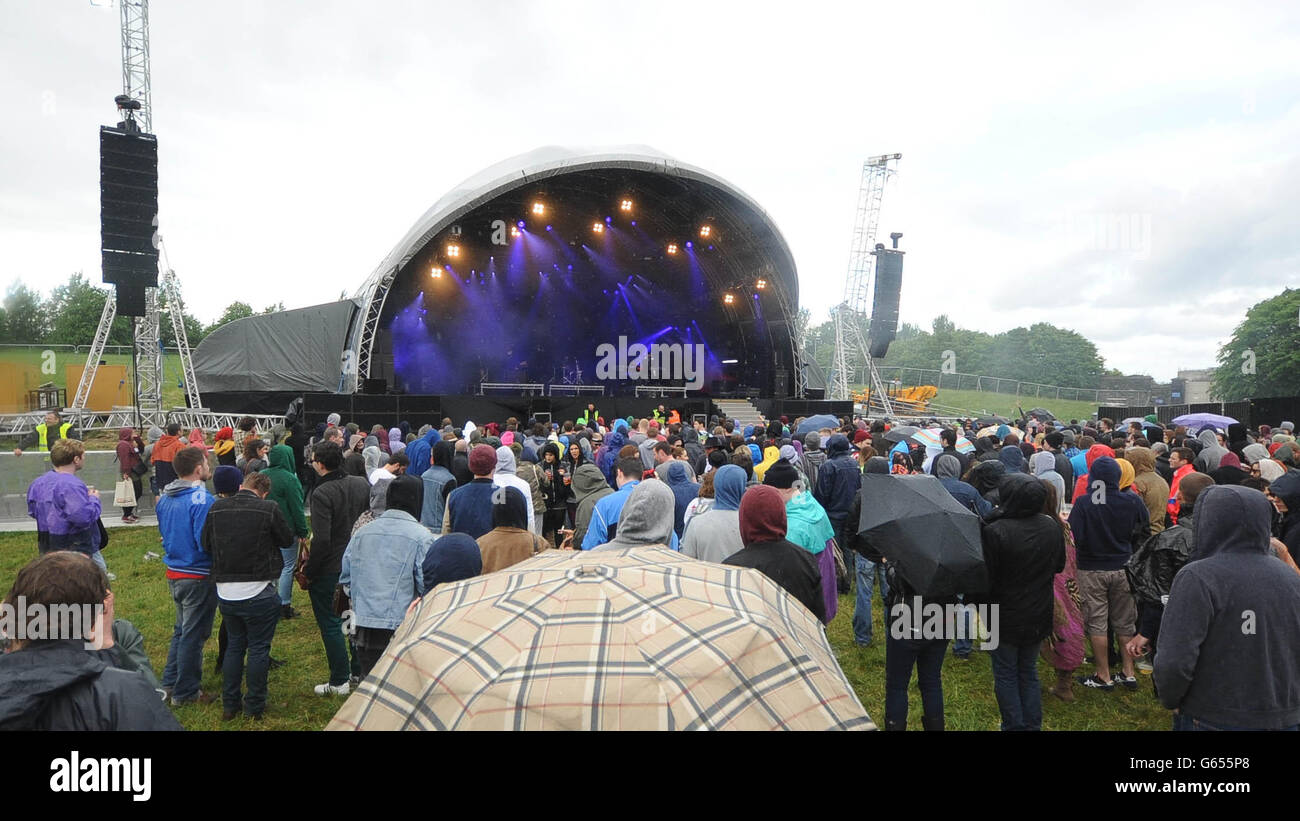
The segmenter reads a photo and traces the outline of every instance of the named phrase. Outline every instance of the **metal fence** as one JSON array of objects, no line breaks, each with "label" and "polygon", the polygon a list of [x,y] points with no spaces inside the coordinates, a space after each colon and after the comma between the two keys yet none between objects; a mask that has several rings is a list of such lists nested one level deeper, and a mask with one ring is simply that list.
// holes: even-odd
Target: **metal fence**
[{"label": "metal fence", "polygon": [[1108,401],[1118,401],[1136,404],[1149,400],[1151,392],[1132,390],[1115,390],[1068,387],[974,374],[945,372],[939,369],[926,369],[898,366],[879,366],[878,370],[884,380],[910,385],[933,385],[940,389],[986,391],[1027,397],[1095,402]]},{"label": "metal fence", "polygon": [[[0,452],[0,521],[9,522],[24,521],[28,519],[26,496],[29,485],[36,478],[51,469],[48,454],[29,452],[18,458],[10,452]],[[83,469],[77,474],[87,485],[99,490],[104,514],[121,513],[113,504],[115,487],[120,475],[120,469],[114,451],[87,451]],[[150,486],[150,475],[142,479],[142,492],[138,500],[137,514],[149,514],[153,512],[155,499]]]},{"label": "metal fence", "polygon": [[[50,344],[15,343],[0,344],[0,350],[11,349],[63,351],[73,353],[86,353],[90,351],[91,345]],[[104,354],[121,354],[130,355],[133,351],[133,345],[105,345]],[[178,354],[180,349],[173,347],[167,347],[162,349],[163,354]]]}]

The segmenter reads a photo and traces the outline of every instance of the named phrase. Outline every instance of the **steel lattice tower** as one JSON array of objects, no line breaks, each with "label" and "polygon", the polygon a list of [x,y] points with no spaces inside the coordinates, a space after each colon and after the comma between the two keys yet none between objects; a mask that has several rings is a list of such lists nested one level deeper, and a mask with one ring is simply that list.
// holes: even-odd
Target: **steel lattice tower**
[{"label": "steel lattice tower", "polygon": [[884,190],[888,180],[896,171],[896,163],[902,156],[896,153],[869,158],[864,163],[862,173],[843,301],[832,310],[836,336],[836,343],[829,388],[833,399],[851,399],[850,378],[855,368],[865,364],[870,369],[872,393],[880,398],[885,413],[891,413],[887,396],[876,372],[863,332],[863,327],[870,314],[870,301],[875,259],[873,253]]}]

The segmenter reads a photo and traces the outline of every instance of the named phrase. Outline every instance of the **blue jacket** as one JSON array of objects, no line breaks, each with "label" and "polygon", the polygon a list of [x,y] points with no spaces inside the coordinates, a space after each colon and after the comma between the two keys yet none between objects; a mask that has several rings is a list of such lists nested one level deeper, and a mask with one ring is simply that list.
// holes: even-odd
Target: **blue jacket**
[{"label": "blue jacket", "polygon": [[451,532],[465,533],[475,540],[493,529],[492,518],[492,498],[494,487],[492,479],[474,479],[470,484],[455,489],[448,498],[446,504],[450,514],[450,524]]},{"label": "blue jacket", "polygon": [[834,434],[827,442],[827,461],[820,467],[814,492],[814,498],[825,510],[832,523],[838,526],[848,517],[861,485],[861,470],[857,462],[850,454],[851,446],[843,434]]},{"label": "blue jacket", "polygon": [[420,477],[430,468],[432,446],[439,433],[438,429],[427,431],[423,437],[419,437],[404,450],[410,461],[406,471],[408,475]]},{"label": "blue jacket", "polygon": [[1121,570],[1127,564],[1135,545],[1141,545],[1149,535],[1149,514],[1142,497],[1128,490],[1119,490],[1120,468],[1116,460],[1103,455],[1093,461],[1090,473],[1091,479],[1104,483],[1104,494],[1097,503],[1093,501],[1094,492],[1091,487],[1074,503],[1068,521],[1076,545],[1078,570]]},{"label": "blue jacket", "polygon": [[[581,550],[588,550],[611,541],[615,537],[619,516],[628,498],[639,481],[631,481],[613,493],[599,500],[594,507],[588,529],[581,546]],[[674,550],[680,550],[677,534],[672,532],[669,547]]]},{"label": "blue jacket", "polygon": [[987,519],[993,509],[993,505],[982,497],[973,486],[959,479],[949,478],[939,478],[940,482],[953,498],[965,507],[978,515],[983,519]]},{"label": "blue jacket", "polygon": [[211,573],[212,557],[201,548],[201,536],[208,512],[216,498],[200,484],[177,480],[166,486],[156,505],[156,512],[164,550],[163,563],[168,569],[180,572],[206,576]]},{"label": "blue jacket", "polygon": [[355,625],[362,627],[391,630],[400,625],[412,600],[424,594],[423,565],[426,554],[435,540],[434,535],[403,510],[386,510],[383,514],[357,531],[351,538],[342,558],[340,583],[349,586]]},{"label": "blue jacket", "polygon": [[424,490],[420,523],[437,533],[441,532],[449,488],[454,491],[457,483],[450,471],[443,467],[435,465],[428,468],[421,476]]}]

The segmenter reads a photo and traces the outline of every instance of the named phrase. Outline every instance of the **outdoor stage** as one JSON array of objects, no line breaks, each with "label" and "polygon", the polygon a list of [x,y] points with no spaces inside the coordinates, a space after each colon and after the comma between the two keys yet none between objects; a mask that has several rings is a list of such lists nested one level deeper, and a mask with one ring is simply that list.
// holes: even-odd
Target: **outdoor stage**
[{"label": "outdoor stage", "polygon": [[[583,414],[590,402],[609,424],[616,418],[648,417],[661,402],[669,411],[677,410],[685,424],[701,413],[707,422],[719,411],[710,398],[653,397],[579,397],[455,395],[301,393],[265,391],[211,394],[207,401],[229,413],[283,415],[291,402],[300,395],[304,401],[304,422],[309,430],[326,421],[328,414],[339,413],[345,422],[355,422],[365,430],[377,424],[392,427],[402,420],[411,423],[413,431],[424,424],[440,425],[442,418],[447,417],[459,428],[470,419],[478,424],[494,421],[502,422],[513,416],[522,422],[539,417],[561,424]],[[840,416],[851,416],[852,402],[842,401],[757,398],[748,400],[767,418],[807,416],[824,413]]]},{"label": "outdoor stage", "polygon": [[802,355],[797,326],[799,283],[792,255],[775,223],[754,200],[718,176],[641,145],[588,152],[548,146],[484,169],[442,197],[415,223],[349,300],[236,320],[212,332],[194,353],[194,369],[205,407],[226,411],[268,407],[260,396],[279,394],[346,394],[362,413],[381,406],[386,417],[404,403],[426,414],[435,402],[446,416],[520,414],[522,407],[561,418],[599,392],[602,406],[642,415],[659,402],[649,394],[658,389],[703,409],[710,398],[817,399],[824,395],[825,379]]}]

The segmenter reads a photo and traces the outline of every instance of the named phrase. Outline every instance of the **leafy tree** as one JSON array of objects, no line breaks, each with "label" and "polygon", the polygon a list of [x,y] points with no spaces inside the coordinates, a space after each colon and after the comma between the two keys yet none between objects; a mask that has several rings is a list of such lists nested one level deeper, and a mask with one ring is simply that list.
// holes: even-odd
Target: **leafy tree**
[{"label": "leafy tree", "polygon": [[15,343],[36,344],[45,342],[48,329],[48,315],[44,309],[40,295],[21,282],[15,282],[7,289],[3,304],[6,317],[6,328],[8,341]]},{"label": "leafy tree", "polygon": [[218,328],[233,321],[253,316],[254,312],[251,306],[247,303],[240,301],[235,301],[226,307],[223,312],[213,324],[208,327],[208,333]]},{"label": "leafy tree", "polygon": [[284,311],[285,309],[283,301],[277,303],[266,307],[261,313],[264,315],[271,314]]},{"label": "leafy tree", "polygon": [[[49,331],[45,343],[52,344],[87,345],[93,341],[98,328],[105,302],[111,293],[108,289],[94,287],[80,271],[72,275],[66,283],[55,288],[46,302],[45,310],[51,318]],[[107,344],[116,345],[130,345],[132,340],[130,318],[123,316],[115,316]]]},{"label": "leafy tree", "polygon": [[1219,363],[1213,379],[1211,391],[1214,397],[1223,401],[1235,401],[1247,398],[1293,396],[1300,393],[1300,289],[1288,288],[1278,295],[1252,306],[1227,343],[1220,348],[1217,359]]}]

